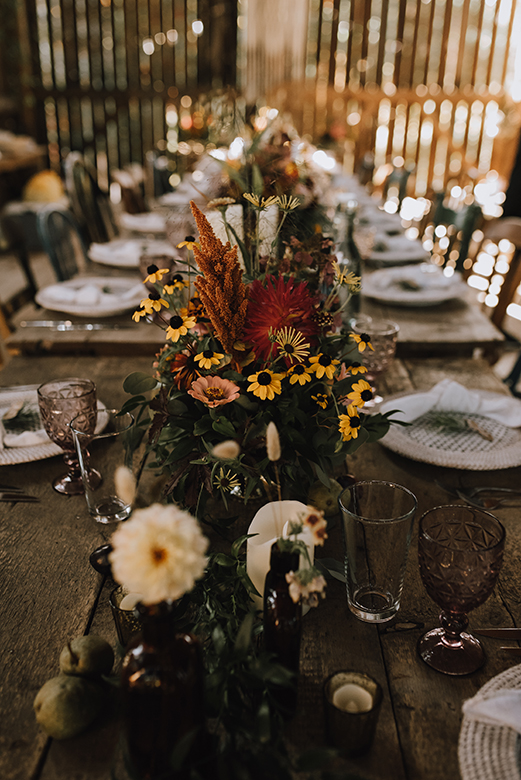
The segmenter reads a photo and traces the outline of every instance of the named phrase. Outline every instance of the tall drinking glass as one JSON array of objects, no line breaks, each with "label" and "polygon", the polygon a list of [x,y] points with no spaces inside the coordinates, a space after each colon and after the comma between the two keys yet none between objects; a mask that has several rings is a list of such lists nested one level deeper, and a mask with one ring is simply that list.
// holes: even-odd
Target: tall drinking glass
[{"label": "tall drinking glass", "polygon": [[465,630],[468,624],[467,613],[485,602],[494,588],[502,563],[505,538],[505,530],[499,520],[489,513],[473,507],[461,505],[448,505],[434,508],[423,515],[420,521],[418,547],[420,574],[428,594],[442,609],[440,616],[441,627],[429,631],[418,641],[418,651],[421,657],[428,665],[441,672],[452,675],[461,675],[471,673],[482,666],[485,656],[479,640]]},{"label": "tall drinking glass", "polygon": [[[97,416],[96,386],[91,380],[77,378],[68,378],[46,382],[37,390],[40,414],[45,431],[51,440],[62,448],[64,452],[63,458],[68,469],[67,473],[54,481],[53,486],[56,491],[66,495],[78,495],[84,492],[81,472],[76,454],[72,432],[69,424],[73,418],[77,418],[82,430],[89,433],[94,433]],[[88,476],[94,485],[99,481],[101,476],[92,470]]]},{"label": "tall drinking glass", "polygon": [[416,497],[408,489],[394,483],[373,480],[357,482],[342,493],[339,500],[343,523],[345,546],[345,570],[348,607],[362,621],[379,623],[391,620],[399,609],[406,563],[411,536],[414,516],[417,506]]},{"label": "tall drinking glass", "polygon": [[361,317],[351,321],[351,329],[356,334],[369,336],[371,346],[367,346],[362,354],[361,360],[368,370],[362,377],[372,386],[373,400],[365,404],[366,409],[384,400],[382,396],[378,394],[375,381],[382,374],[386,371],[394,358],[396,351],[396,347],[399,328],[398,324],[390,320],[381,320],[368,317]]}]

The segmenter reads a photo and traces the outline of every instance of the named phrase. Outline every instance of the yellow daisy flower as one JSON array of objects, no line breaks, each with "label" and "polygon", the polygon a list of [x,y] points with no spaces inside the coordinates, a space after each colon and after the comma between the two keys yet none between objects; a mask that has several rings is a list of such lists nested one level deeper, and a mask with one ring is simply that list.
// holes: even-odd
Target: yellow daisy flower
[{"label": "yellow daisy flower", "polygon": [[374,349],[370,341],[370,336],[365,333],[360,334],[351,333],[350,336],[358,344],[358,348],[361,353],[368,347],[374,351]]},{"label": "yellow daisy flower", "polygon": [[150,292],[148,298],[143,299],[140,303],[140,306],[144,309],[146,314],[150,314],[154,311],[159,312],[162,306],[169,308],[169,303],[165,300],[161,298],[159,293],[155,292]]},{"label": "yellow daisy flower", "polygon": [[323,393],[318,393],[315,395],[310,396],[317,404],[319,406],[323,409],[327,408],[329,402],[329,398],[327,394]]},{"label": "yellow daisy flower", "polygon": [[264,210],[268,208],[268,207],[277,203],[277,196],[271,196],[267,198],[261,197],[251,193],[246,193],[242,196],[251,203],[256,209],[260,210]]},{"label": "yellow daisy flower", "polygon": [[333,359],[329,356],[321,352],[319,355],[311,357],[309,360],[310,364],[309,370],[315,372],[317,378],[319,379],[325,376],[328,380],[333,378],[336,371],[336,367],[341,361]]},{"label": "yellow daisy flower", "polygon": [[289,378],[290,384],[296,384],[297,382],[302,386],[311,381],[312,377],[309,371],[301,362],[292,366],[288,370],[287,375]]},{"label": "yellow daisy flower", "polygon": [[166,338],[176,342],[178,341],[180,337],[186,335],[189,329],[193,328],[197,323],[195,318],[186,317],[177,315],[171,317],[169,325],[166,331]]},{"label": "yellow daisy flower", "polygon": [[275,332],[275,341],[279,346],[279,353],[285,357],[296,360],[300,362],[309,355],[310,344],[305,342],[303,334],[290,327],[286,327]]},{"label": "yellow daisy flower", "polygon": [[218,365],[220,361],[225,355],[221,353],[216,353],[211,350],[204,350],[204,351],[195,355],[194,361],[198,362],[200,368],[209,369],[214,365]]},{"label": "yellow daisy flower", "polygon": [[235,474],[230,470],[225,470],[221,467],[218,472],[214,475],[213,481],[213,485],[220,490],[224,492],[231,492],[231,490],[240,486],[240,482],[236,474]]},{"label": "yellow daisy flower", "polygon": [[353,375],[355,375],[359,373],[363,373],[367,372],[367,367],[357,361],[353,361],[347,366],[346,370]]},{"label": "yellow daisy flower", "polygon": [[276,394],[281,394],[281,380],[285,375],[281,373],[278,374],[266,369],[248,376],[247,380],[253,384],[250,384],[247,389],[262,400],[273,400]]},{"label": "yellow daisy flower", "polygon": [[166,268],[160,269],[154,264],[152,264],[147,267],[147,275],[144,280],[144,284],[148,282],[153,283],[159,282],[165,274],[169,273],[169,269]]},{"label": "yellow daisy flower", "polygon": [[358,432],[362,423],[356,406],[351,405],[347,407],[347,414],[339,415],[339,430],[342,435],[343,441],[348,441],[358,437]]},{"label": "yellow daisy flower", "polygon": [[138,321],[143,317],[147,316],[147,312],[142,308],[141,307],[135,311],[132,315],[132,320],[136,322],[140,322]]},{"label": "yellow daisy flower", "polygon": [[374,397],[371,389],[371,385],[364,379],[361,379],[353,385],[351,392],[347,396],[351,401],[352,405],[361,408]]},{"label": "yellow daisy flower", "polygon": [[186,246],[189,250],[193,251],[194,247],[200,248],[200,246],[193,236],[189,235],[191,236],[186,236],[184,241],[180,242],[177,246],[177,248],[182,248]]},{"label": "yellow daisy flower", "polygon": [[277,201],[279,208],[283,211],[288,212],[293,210],[299,207],[300,203],[299,198],[286,195],[282,195],[277,197]]}]

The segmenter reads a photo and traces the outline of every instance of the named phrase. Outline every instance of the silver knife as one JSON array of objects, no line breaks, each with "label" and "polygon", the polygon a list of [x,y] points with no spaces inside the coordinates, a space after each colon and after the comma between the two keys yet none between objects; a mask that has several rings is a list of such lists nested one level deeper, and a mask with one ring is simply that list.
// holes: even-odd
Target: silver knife
[{"label": "silver knife", "polygon": [[117,330],[135,327],[131,324],[107,323],[73,323],[67,320],[63,321],[45,320],[35,320],[33,321],[22,321],[18,324],[20,328],[44,328],[59,331],[82,331]]},{"label": "silver knife", "polygon": [[487,637],[498,638],[521,639],[521,628],[513,627],[504,627],[502,628],[475,628],[469,629],[471,633]]},{"label": "silver knife", "polygon": [[0,492],[0,502],[39,502],[40,498],[20,493],[15,492],[11,493],[4,492]]}]

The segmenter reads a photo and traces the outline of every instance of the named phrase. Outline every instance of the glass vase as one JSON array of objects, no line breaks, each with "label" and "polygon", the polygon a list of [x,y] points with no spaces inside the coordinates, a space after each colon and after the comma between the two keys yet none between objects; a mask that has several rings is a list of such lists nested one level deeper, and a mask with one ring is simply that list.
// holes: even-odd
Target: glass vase
[{"label": "glass vase", "polygon": [[165,602],[148,606],[137,604],[136,611],[142,626],[142,634],[132,642],[123,661],[122,672],[122,689],[123,719],[128,759],[132,774],[144,780],[183,780],[190,776],[189,765],[204,759],[206,741],[203,692],[204,676],[199,642],[193,635],[178,631],[174,613],[176,604]]},{"label": "glass vase", "polygon": [[286,574],[299,569],[299,552],[282,552],[276,542],[271,546],[270,567],[265,579],[263,619],[265,649],[275,656],[274,660],[292,672],[295,676],[289,686],[275,686],[273,693],[277,706],[285,717],[290,717],[296,712],[297,696],[297,681],[299,665],[302,619],[302,602],[294,603],[290,595]]}]

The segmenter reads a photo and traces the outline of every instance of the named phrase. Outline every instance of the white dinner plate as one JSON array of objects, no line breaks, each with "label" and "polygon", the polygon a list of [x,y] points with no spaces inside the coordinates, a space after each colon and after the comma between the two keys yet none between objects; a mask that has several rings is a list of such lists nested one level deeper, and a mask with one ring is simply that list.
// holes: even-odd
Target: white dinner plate
[{"label": "white dinner plate", "polygon": [[[32,446],[20,447],[5,447],[0,450],[0,465],[12,465],[31,462],[49,458],[59,455],[63,455],[63,450],[49,439],[46,442]],[[37,390],[39,384],[18,389],[14,388],[4,389],[0,388],[0,419],[13,403],[22,401],[27,404],[31,409],[38,413],[38,403]],[[101,433],[107,425],[108,415],[103,413],[98,415],[98,422],[96,428],[96,433]],[[102,402],[98,400],[98,410],[102,412],[107,408]],[[29,429],[42,431],[44,428],[37,428],[33,425]],[[1,433],[3,439],[3,425]]]},{"label": "white dinner plate", "polygon": [[[387,434],[379,440],[382,445],[399,454],[418,461],[440,466],[467,470],[484,471],[515,467],[521,465],[521,429],[508,427],[490,418],[480,415],[463,412],[443,412],[444,416],[450,417],[457,421],[464,418],[474,420],[480,428],[492,436],[492,441],[487,440],[473,430],[453,430],[441,429],[435,422],[435,416],[441,413],[430,411],[415,419],[409,426],[392,425]],[[418,393],[389,397],[376,410],[383,413],[396,409],[406,411],[408,399],[412,400]],[[499,394],[481,390],[472,390],[483,397],[499,396]]]},{"label": "white dinner plate", "polygon": [[415,263],[428,260],[431,255],[424,248],[421,242],[417,240],[411,240],[403,236],[397,236],[379,237],[375,242],[369,259],[376,262],[394,264],[398,264]]},{"label": "white dinner plate", "polygon": [[148,294],[144,285],[132,279],[122,279],[107,277],[78,277],[46,287],[38,291],[35,297],[36,302],[42,307],[72,315],[92,317],[105,317],[117,315],[136,308],[144,297]]},{"label": "white dinner plate", "polygon": [[[510,727],[486,724],[464,716],[459,737],[458,753],[459,763],[462,780],[521,780],[521,736]],[[512,689],[521,689],[521,665],[516,665],[493,678],[481,688],[477,695],[485,697],[496,691]]]},{"label": "white dinner plate", "polygon": [[364,275],[362,291],[364,295],[390,305],[397,305],[411,307],[433,306],[452,299],[464,296],[468,288],[458,273],[449,278],[444,276],[442,270],[433,264],[421,264],[409,266],[400,266],[389,268],[384,268]]},{"label": "white dinner plate", "polygon": [[166,255],[170,257],[176,257],[176,252],[171,242],[160,240],[134,239],[118,239],[105,243],[94,243],[90,245],[87,254],[92,261],[102,264],[122,268],[139,268],[141,255]]}]

